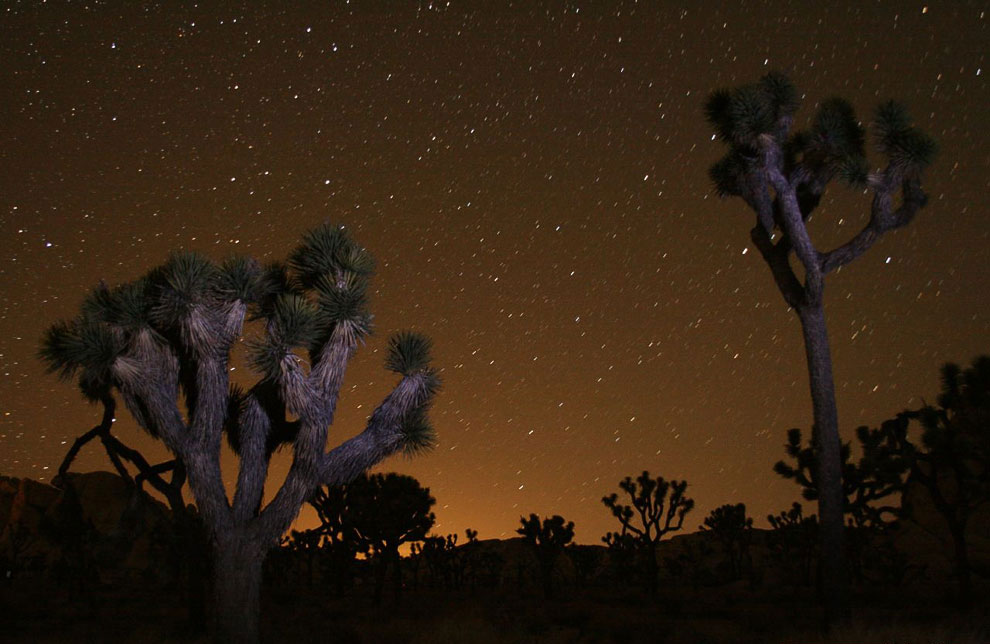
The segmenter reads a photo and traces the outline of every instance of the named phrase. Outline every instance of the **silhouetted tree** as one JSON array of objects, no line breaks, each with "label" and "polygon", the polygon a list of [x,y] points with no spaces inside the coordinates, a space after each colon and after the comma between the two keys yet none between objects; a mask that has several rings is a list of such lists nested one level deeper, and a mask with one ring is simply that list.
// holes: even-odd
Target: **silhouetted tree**
[{"label": "silhouetted tree", "polygon": [[747,517],[745,504],[740,503],[735,505],[727,504],[714,509],[704,520],[700,527],[701,531],[710,531],[722,545],[727,559],[730,578],[737,579],[741,576],[743,564],[747,558],[752,537],[752,531],[753,519]]},{"label": "silhouetted tree", "polygon": [[375,570],[375,582],[374,597],[376,604],[380,604],[387,572],[391,567],[395,583],[395,594],[399,596],[402,583],[399,550],[401,544],[423,540],[435,522],[435,516],[431,510],[436,501],[430,494],[429,488],[423,488],[415,478],[397,473],[361,475],[346,485],[347,508],[344,524],[349,527],[360,550],[370,550]]},{"label": "silhouetted tree", "polygon": [[[900,447],[903,434],[903,422],[896,419],[884,422],[878,430],[862,426],[856,430],[861,455],[858,462],[851,462],[851,444],[847,442],[841,445],[843,510],[848,519],[846,546],[849,566],[857,583],[864,582],[864,564],[875,536],[886,532],[899,516],[899,507],[890,503],[882,503],[903,490],[909,464]],[[773,470],[784,477],[793,480],[802,486],[802,496],[808,500],[817,500],[819,495],[816,464],[817,446],[813,437],[807,444],[803,444],[800,429],[790,429],[785,450],[794,462],[793,466],[778,460]]]},{"label": "silhouetted tree", "polygon": [[349,515],[350,485],[338,485],[317,490],[308,502],[316,511],[321,522],[318,532],[323,536],[320,545],[320,561],[324,568],[324,575],[331,583],[337,592],[343,592],[350,589],[353,583],[355,558],[359,554],[367,554],[371,544],[358,538]]},{"label": "silhouetted tree", "polygon": [[554,596],[553,575],[556,561],[573,538],[574,534],[574,522],[566,522],[559,514],[542,520],[535,514],[531,514],[529,518],[521,517],[522,526],[516,530],[532,548],[537,558],[542,578],[545,598],[550,599]]},{"label": "silhouetted tree", "polygon": [[[861,425],[856,431],[861,456],[857,463],[851,461],[851,442],[841,444],[843,511],[854,527],[882,531],[897,518],[899,508],[893,504],[881,502],[902,491],[909,466],[908,458],[902,453],[903,420],[895,419],[886,421],[876,430]],[[817,443],[814,438],[815,428],[808,443],[803,443],[800,429],[793,428],[788,431],[785,452],[792,459],[793,465],[780,460],[773,466],[776,473],[801,485],[803,498],[814,501],[819,498],[817,467]]]},{"label": "silhouetted tree", "polygon": [[457,546],[458,537],[455,533],[443,536],[437,535],[431,535],[422,540],[422,544],[412,544],[412,555],[425,562],[433,587],[441,585],[448,590],[455,588],[456,582],[454,571],[454,560],[457,555]]},{"label": "silhouetted tree", "polygon": [[775,554],[773,559],[791,570],[793,581],[798,585],[810,585],[812,581],[812,572],[817,561],[818,525],[816,515],[804,517],[801,503],[794,502],[791,509],[767,517],[772,529],[769,539],[771,551]]},{"label": "silhouetted tree", "polygon": [[[115,471],[134,489],[133,503],[137,503],[145,481],[165,497],[172,511],[176,530],[167,543],[169,554],[178,576],[184,580],[185,595],[189,625],[192,632],[199,632],[207,627],[204,602],[209,564],[202,523],[197,515],[186,506],[183,495],[183,488],[186,482],[186,470],[180,459],[173,459],[153,465],[137,450],[126,445],[111,432],[117,405],[109,380],[93,383],[86,382],[87,388],[83,389],[84,396],[92,402],[98,402],[104,407],[101,422],[77,438],[65,455],[52,482],[54,486],[65,489],[72,484],[68,471],[82,447],[98,437]],[[137,474],[132,476],[125,462],[136,468]],[[169,480],[164,477],[171,472]]]},{"label": "silhouetted tree", "polygon": [[620,532],[607,534],[603,539],[607,545],[622,544],[631,534],[643,556],[647,590],[654,595],[658,588],[656,546],[666,534],[681,529],[685,516],[694,506],[694,500],[685,496],[687,482],[673,480],[668,482],[661,475],[654,479],[645,471],[634,480],[629,476],[619,483],[620,489],[630,496],[631,506],[620,503],[618,493],[603,497],[602,501],[622,525]]},{"label": "silhouetted tree", "polygon": [[[406,332],[391,339],[385,365],[403,378],[371,416],[364,431],[327,452],[328,427],[332,423],[345,368],[372,324],[366,305],[367,284],[373,265],[369,254],[338,227],[324,225],[306,234],[287,264],[274,264],[264,269],[252,259],[234,258],[219,266],[199,254],[181,251],[140,279],[111,289],[102,284],[87,298],[77,319],[52,325],[44,337],[41,353],[49,368],[67,378],[78,374],[81,389],[92,398],[109,389],[118,392],[141,428],[162,442],[186,468],[190,487],[213,544],[215,638],[220,641],[257,641],[262,563],[267,553],[291,524],[302,504],[321,486],[345,483],[397,450],[415,451],[431,445],[433,434],[425,420],[425,411],[437,388],[439,378],[429,364],[429,340]],[[262,379],[247,391],[229,385],[230,353],[241,337],[247,313],[264,326],[260,335],[248,343],[248,361]],[[293,460],[282,486],[263,507],[262,500],[271,454],[282,444],[292,444]],[[219,464],[224,432],[241,461],[232,500],[227,497]]]},{"label": "silhouetted tree", "polygon": [[[922,171],[932,162],[936,147],[933,140],[911,125],[905,109],[892,101],[881,104],[873,118],[877,146],[887,160],[884,169],[870,173],[864,150],[865,136],[849,102],[835,97],[821,102],[809,129],[792,133],[793,117],[800,103],[798,92],[785,76],[772,72],[754,84],[712,93],[705,106],[706,117],[729,150],[725,157],[711,168],[710,174],[719,195],[741,197],[757,218],[750,237],[767,264],[784,299],[800,318],[806,352],[818,450],[819,513],[821,524],[823,582],[827,623],[843,622],[849,615],[844,558],[841,448],[832,367],[824,307],[824,276],[846,265],[867,251],[885,232],[907,225],[928,200],[921,186]],[[873,192],[870,220],[858,234],[832,250],[822,251],[813,243],[806,222],[835,178]],[[794,254],[800,271],[789,261]],[[900,205],[893,203],[899,192]]]},{"label": "silhouetted tree", "polygon": [[981,356],[974,360],[972,366],[964,370],[951,362],[943,366],[941,372],[942,390],[937,399],[937,406],[928,405],[920,410],[903,414],[898,418],[903,422],[913,419],[919,420],[922,430],[920,447],[907,440],[907,426],[903,424],[903,450],[911,465],[910,478],[923,486],[948,528],[952,542],[954,564],[960,598],[967,603],[973,600],[973,592],[966,531],[970,519],[977,508],[990,500],[990,356]]}]

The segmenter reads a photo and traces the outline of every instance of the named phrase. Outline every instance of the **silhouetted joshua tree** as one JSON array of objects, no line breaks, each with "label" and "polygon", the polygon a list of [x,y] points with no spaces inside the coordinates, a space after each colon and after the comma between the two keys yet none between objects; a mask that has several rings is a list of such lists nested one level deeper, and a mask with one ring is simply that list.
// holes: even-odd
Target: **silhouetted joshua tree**
[{"label": "silhouetted joshua tree", "polygon": [[[129,447],[111,433],[112,425],[115,421],[116,407],[116,400],[112,394],[112,385],[108,382],[91,383],[99,389],[90,389],[80,380],[80,386],[85,397],[91,402],[100,402],[103,408],[103,415],[100,423],[77,438],[65,455],[52,482],[58,488],[70,483],[66,474],[82,447],[93,440],[99,438],[111,463],[121,478],[140,489],[145,480],[166,498],[173,512],[184,513],[186,509],[182,494],[182,489],[186,481],[186,471],[180,460],[172,459],[152,466],[139,451]],[[130,462],[139,472],[133,477],[123,462]],[[167,482],[162,476],[170,471],[172,476]]]},{"label": "silhouetted joshua tree", "polygon": [[[858,462],[851,462],[851,442],[841,444],[843,511],[853,527],[883,532],[898,517],[899,509],[896,505],[879,503],[902,491],[910,461],[902,454],[900,443],[903,434],[902,421],[895,419],[883,423],[879,429],[871,429],[863,425],[856,430],[861,456]],[[817,458],[817,444],[814,439],[815,427],[812,432],[812,439],[805,444],[799,429],[793,428],[787,432],[788,440],[784,449],[794,464],[778,461],[773,468],[776,473],[801,485],[803,498],[814,501],[820,498],[816,464]]]},{"label": "silhouetted joshua tree", "polygon": [[454,534],[448,534],[444,536],[431,535],[424,538],[421,544],[413,544],[411,548],[412,554],[417,560],[425,563],[433,586],[441,585],[448,590],[455,588],[457,583],[454,570],[455,566],[454,560],[457,556],[457,546],[458,536]]},{"label": "silhouetted joshua tree", "polygon": [[[901,420],[885,421],[878,430],[862,426],[856,429],[861,455],[858,462],[850,462],[851,446],[848,442],[841,445],[843,510],[848,519],[848,530],[845,544],[848,555],[847,561],[856,583],[864,582],[864,563],[873,537],[886,531],[899,517],[899,506],[882,502],[903,491],[909,464],[900,447],[900,437],[903,433]],[[800,429],[790,429],[785,450],[793,460],[793,466],[779,460],[773,470],[785,478],[795,480],[802,488],[802,496],[808,500],[816,500],[819,495],[816,464],[817,454],[816,443],[813,438],[808,444],[802,444]]]},{"label": "silhouetted joshua tree", "polygon": [[521,517],[521,527],[516,530],[530,546],[535,553],[540,569],[545,599],[552,599],[554,595],[553,574],[556,562],[566,546],[572,541],[574,534],[574,522],[566,522],[559,514],[542,520],[535,514],[531,514],[529,518]]},{"label": "silhouetted joshua tree", "polygon": [[[864,133],[849,102],[835,97],[821,102],[809,129],[792,133],[793,117],[799,105],[799,94],[785,76],[771,72],[754,84],[712,93],[705,106],[706,117],[729,150],[725,157],[711,168],[710,174],[719,195],[740,197],[755,214],[756,220],[750,239],[765,260],[785,301],[798,315],[804,336],[818,452],[819,512],[821,524],[823,582],[827,623],[843,622],[849,615],[844,559],[840,437],[824,305],[824,276],[846,265],[867,251],[885,232],[907,225],[928,200],[921,187],[922,171],[932,162],[936,147],[933,140],[911,125],[905,109],[892,101],[879,105],[874,120],[877,147],[887,160],[884,169],[870,173],[864,150]],[[813,242],[806,224],[830,183],[836,179],[873,192],[869,221],[861,231],[834,249],[822,252]],[[793,253],[800,268],[796,271],[790,260]],[[893,203],[899,192],[900,205]]]},{"label": "silhouetted joshua tree", "polygon": [[323,566],[324,575],[339,594],[349,590],[353,584],[355,559],[358,554],[367,554],[371,544],[359,539],[355,532],[349,513],[349,485],[338,485],[317,490],[308,502],[316,511],[322,524],[316,530],[322,537],[320,544],[320,561]]},{"label": "silhouetted joshua tree", "polygon": [[[372,267],[371,256],[340,228],[324,225],[306,234],[286,264],[261,267],[254,259],[236,258],[219,265],[194,252],[178,252],[140,279],[112,288],[101,286],[88,296],[77,319],[53,325],[44,337],[41,353],[49,368],[67,378],[77,374],[83,392],[117,391],[139,425],[162,442],[186,468],[189,486],[213,544],[213,634],[218,641],[252,642],[258,639],[259,597],[263,559],[294,519],[303,503],[321,486],[345,483],[398,450],[415,451],[431,445],[433,435],[424,414],[438,386],[438,377],[429,364],[429,341],[421,336],[403,332],[390,340],[386,366],[402,378],[371,416],[363,432],[327,451],[327,437],[346,367],[372,325],[365,298]],[[247,343],[249,363],[262,377],[247,391],[229,385],[230,354],[241,338],[247,315],[261,323],[261,333]],[[294,458],[283,483],[267,504],[262,503],[270,458],[277,447],[291,443]],[[240,460],[233,499],[228,498],[221,474],[220,455],[224,432]]]},{"label": "silhouetted joshua tree", "polygon": [[685,516],[694,508],[694,500],[685,496],[687,482],[673,480],[668,482],[661,475],[654,479],[645,471],[634,480],[629,476],[619,483],[620,488],[629,495],[632,505],[621,504],[617,492],[601,499],[622,525],[620,532],[607,534],[603,539],[607,545],[626,543],[631,535],[638,545],[644,559],[644,571],[647,590],[654,595],[658,589],[658,568],[656,546],[666,534],[681,529]]},{"label": "silhouetted joshua tree", "polygon": [[937,406],[928,405],[920,410],[901,414],[900,421],[919,419],[922,428],[921,445],[917,447],[907,440],[907,426],[903,426],[902,440],[904,453],[911,463],[910,479],[921,484],[929,495],[936,510],[945,522],[951,536],[955,571],[960,599],[968,604],[973,598],[973,592],[966,531],[970,519],[977,508],[990,500],[990,356],[981,356],[973,361],[972,366],[964,370],[952,363],[943,366],[941,372],[942,390],[937,399]]},{"label": "silhouetted joshua tree", "polygon": [[714,509],[704,520],[700,527],[701,531],[710,531],[723,547],[727,560],[730,579],[738,579],[742,575],[744,562],[747,560],[752,537],[753,519],[747,517],[745,504],[740,503],[735,505],[727,504]]},{"label": "silhouetted joshua tree", "polygon": [[769,540],[771,550],[775,555],[774,559],[790,570],[792,581],[797,585],[809,586],[812,582],[812,574],[817,559],[818,527],[816,515],[805,517],[800,503],[794,502],[790,510],[785,510],[776,515],[768,515],[767,519],[772,528]]},{"label": "silhouetted joshua tree", "polygon": [[415,478],[397,473],[361,475],[345,486],[347,502],[343,522],[359,551],[370,551],[375,569],[374,601],[380,605],[388,568],[393,570],[396,598],[400,595],[402,582],[399,549],[402,544],[423,540],[435,521],[435,516],[431,510],[436,501],[430,494],[429,488],[423,488]]},{"label": "silhouetted joshua tree", "polygon": [[[64,489],[72,485],[68,471],[82,447],[98,437],[116,472],[137,491],[142,490],[145,481],[165,497],[172,511],[176,531],[168,543],[170,555],[178,576],[184,579],[188,621],[192,631],[202,631],[206,626],[204,599],[209,568],[202,523],[197,515],[187,507],[182,493],[186,482],[186,471],[180,459],[176,458],[153,465],[137,450],[126,445],[111,432],[117,404],[112,392],[112,384],[107,381],[91,382],[80,380],[80,387],[85,397],[91,402],[100,402],[103,408],[101,423],[76,438],[64,457],[52,482],[54,486]],[[137,469],[137,474],[132,476],[125,463],[129,463]]]}]

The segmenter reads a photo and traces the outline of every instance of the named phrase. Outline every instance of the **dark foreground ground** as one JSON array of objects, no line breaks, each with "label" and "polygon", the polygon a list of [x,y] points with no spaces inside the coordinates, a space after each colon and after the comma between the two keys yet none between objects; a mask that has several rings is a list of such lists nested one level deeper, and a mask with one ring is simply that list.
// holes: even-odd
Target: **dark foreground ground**
[{"label": "dark foreground ground", "polygon": [[[906,598],[893,589],[885,596],[855,596],[856,618],[852,626],[825,638],[815,630],[820,616],[810,592],[790,589],[756,595],[743,587],[677,592],[664,591],[650,600],[631,590],[623,593],[601,589],[564,592],[559,600],[546,601],[534,594],[506,590],[456,594],[432,591],[407,592],[398,604],[390,597],[377,609],[359,589],[347,597],[336,598],[321,590],[266,593],[263,609],[263,642],[416,643],[468,642],[472,644],[519,642],[588,642],[696,644],[729,642],[742,643],[965,644],[990,643],[990,603],[985,598],[970,611],[961,611],[949,600],[928,597]],[[102,588],[82,594],[61,587],[0,580],[0,642],[206,642],[205,636],[190,635],[186,627],[183,607],[179,599],[136,587],[124,589]]]}]

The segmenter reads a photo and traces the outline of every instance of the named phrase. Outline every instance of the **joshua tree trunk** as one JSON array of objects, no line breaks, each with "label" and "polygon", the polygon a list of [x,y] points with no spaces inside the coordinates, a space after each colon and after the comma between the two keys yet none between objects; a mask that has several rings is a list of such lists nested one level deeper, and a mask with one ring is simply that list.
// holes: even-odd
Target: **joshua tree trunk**
[{"label": "joshua tree trunk", "polygon": [[218,644],[240,643],[251,644],[259,641],[260,593],[262,577],[262,567],[266,552],[262,544],[242,539],[231,538],[219,540],[214,546],[213,607],[214,641]]},{"label": "joshua tree trunk", "polygon": [[817,303],[797,309],[803,331],[813,408],[817,457],[817,481],[820,525],[821,573],[827,624],[833,624],[849,617],[849,603],[847,597],[847,572],[845,568],[841,450],[831,357],[823,305],[820,299]]}]

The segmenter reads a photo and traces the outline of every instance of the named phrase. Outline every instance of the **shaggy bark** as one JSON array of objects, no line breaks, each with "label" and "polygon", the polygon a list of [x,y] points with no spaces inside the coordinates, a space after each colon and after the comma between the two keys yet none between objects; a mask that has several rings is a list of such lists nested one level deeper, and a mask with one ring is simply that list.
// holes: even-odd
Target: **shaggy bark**
[{"label": "shaggy bark", "polygon": [[[78,374],[80,387],[92,400],[107,397],[115,388],[142,429],[163,442],[176,458],[176,478],[184,472],[213,547],[214,580],[212,621],[217,642],[256,642],[262,567],[265,556],[295,519],[303,503],[323,485],[345,483],[398,450],[420,451],[433,443],[425,412],[440,382],[429,364],[429,340],[412,333],[397,334],[390,343],[385,367],[402,376],[393,391],[374,412],[363,432],[327,452],[327,439],[347,364],[371,327],[365,296],[371,268],[370,256],[340,229],[326,224],[308,233],[291,257],[290,264],[264,268],[250,259],[233,259],[219,267],[200,255],[180,252],[139,280],[110,289],[102,284],[89,296],[76,320],[54,324],[44,339],[40,356],[65,378]],[[230,355],[241,334],[250,308],[251,318],[264,320],[262,336],[247,342],[250,364],[262,379],[246,393],[229,385]],[[267,506],[261,507],[269,461],[277,446],[292,443],[293,459],[286,479]],[[233,502],[227,496],[220,469],[221,445],[224,433],[241,460]],[[142,475],[153,484],[160,480],[158,468],[142,467]],[[130,457],[117,442],[113,453]],[[109,422],[105,428],[93,430],[107,437]],[[297,355],[308,351],[308,362]]]}]

